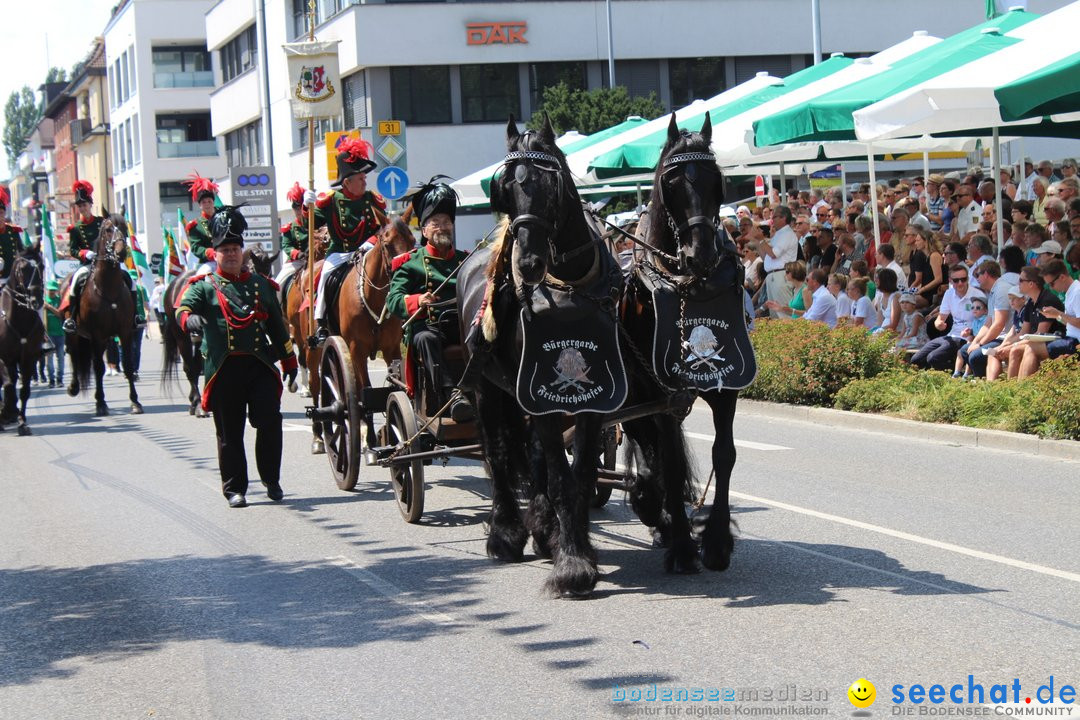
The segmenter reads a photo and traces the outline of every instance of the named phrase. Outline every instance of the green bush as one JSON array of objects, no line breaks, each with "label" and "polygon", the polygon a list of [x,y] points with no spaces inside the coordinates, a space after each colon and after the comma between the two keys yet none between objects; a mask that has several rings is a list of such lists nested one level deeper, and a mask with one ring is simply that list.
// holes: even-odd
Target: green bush
[{"label": "green bush", "polygon": [[890,351],[892,337],[885,335],[870,335],[862,329],[842,326],[832,330],[820,323],[802,321],[762,319],[751,336],[756,353],[759,371],[756,381],[742,393],[744,397],[793,404],[831,406],[838,391],[854,380],[873,377],[883,372],[902,368],[902,361]]}]

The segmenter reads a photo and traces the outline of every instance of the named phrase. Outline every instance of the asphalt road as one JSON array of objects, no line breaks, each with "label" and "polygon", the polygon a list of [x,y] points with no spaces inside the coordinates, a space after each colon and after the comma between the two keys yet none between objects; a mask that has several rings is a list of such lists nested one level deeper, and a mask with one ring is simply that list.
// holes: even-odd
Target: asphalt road
[{"label": "asphalt road", "polygon": [[[418,526],[401,522],[383,469],[364,468],[356,493],[337,490],[324,457],[310,455],[302,397],[285,395],[285,503],[276,507],[255,484],[246,510],[227,508],[216,473],[212,423],[183,413],[181,392],[164,398],[157,387],[158,344],[148,340],[144,350],[143,417],[127,413],[123,378],[106,379],[113,416],[94,419],[92,400],[36,387],[31,403],[32,438],[0,433],[0,484],[4,508],[0,531],[0,718],[554,718],[786,713],[852,714],[846,688],[863,676],[878,686],[873,716],[894,715],[891,686],[958,684],[1000,685],[1021,682],[1020,703],[1054,675],[1055,687],[1080,684],[1080,547],[1075,513],[1080,501],[1076,464],[1016,453],[959,447],[739,414],[735,431],[740,444],[731,500],[741,533],[729,572],[671,577],[619,492],[592,517],[603,578],[589,601],[551,600],[540,591],[551,564],[531,557],[519,565],[495,565],[484,554],[487,483],[481,465],[463,460],[428,467],[426,515]],[[699,464],[707,457],[712,431],[706,412],[696,408],[686,423]],[[633,701],[683,689],[715,693],[721,701]]]}]

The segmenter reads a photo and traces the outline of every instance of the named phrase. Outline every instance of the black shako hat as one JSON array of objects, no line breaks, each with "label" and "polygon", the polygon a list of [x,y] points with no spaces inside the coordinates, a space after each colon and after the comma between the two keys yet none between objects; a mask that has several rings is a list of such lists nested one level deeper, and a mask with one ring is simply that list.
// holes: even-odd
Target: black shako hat
[{"label": "black shako hat", "polygon": [[375,162],[370,159],[371,151],[371,145],[362,139],[346,139],[339,144],[336,157],[338,177],[332,184],[332,187],[340,187],[345,179],[356,174],[369,172],[377,166]]},{"label": "black shako hat", "polygon": [[215,249],[229,243],[244,244],[243,232],[247,229],[248,225],[243,215],[239,210],[240,206],[226,206],[218,208],[208,222],[212,237],[212,244]]},{"label": "black shako hat", "polygon": [[416,191],[411,195],[410,202],[420,227],[424,225],[430,217],[436,214],[447,214],[452,220],[456,220],[457,194],[450,186],[441,180],[450,178],[444,175],[435,175],[427,183],[419,185]]}]

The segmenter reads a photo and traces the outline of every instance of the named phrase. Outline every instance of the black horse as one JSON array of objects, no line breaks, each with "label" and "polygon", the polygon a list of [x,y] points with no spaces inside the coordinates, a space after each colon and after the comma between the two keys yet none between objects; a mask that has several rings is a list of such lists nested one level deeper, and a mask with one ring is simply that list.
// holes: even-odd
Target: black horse
[{"label": "black horse", "polygon": [[[497,560],[520,562],[530,533],[537,555],[554,558],[554,568],[546,587],[558,596],[588,595],[598,581],[596,555],[589,538],[588,498],[595,485],[603,414],[625,399],[625,375],[618,357],[617,331],[614,321],[622,274],[587,221],[568,168],[546,117],[541,131],[520,134],[512,117],[507,126],[507,155],[499,176],[491,184],[492,208],[506,214],[500,243],[475,251],[461,268],[457,291],[469,362],[462,385],[474,392],[482,449],[493,484],[493,501],[487,553]],[[566,340],[579,336],[574,323],[583,324],[602,349],[614,354],[612,360],[590,360],[583,342]],[[579,399],[600,394],[614,406],[594,411],[564,410],[557,405],[566,398]],[[515,488],[531,488],[529,508],[523,520]],[[572,421],[573,466],[568,463],[563,433]],[[622,380],[621,392],[609,382],[606,368]],[[542,356],[546,346],[556,347],[557,359]],[[555,377],[544,386],[523,381]],[[610,326],[609,342],[603,342],[605,317]],[[554,403],[551,408],[536,407],[535,400]],[[533,334],[539,332],[541,341],[534,345]]]},{"label": "black horse", "polygon": [[[189,415],[202,418],[208,417],[201,405],[200,378],[203,371],[203,358],[201,352],[201,336],[188,334],[182,331],[175,317],[175,310],[194,273],[188,270],[172,280],[164,292],[163,305],[165,317],[163,337],[164,343],[161,379],[161,388],[170,395],[176,380],[176,356],[180,356],[184,372],[189,384]],[[269,254],[255,246],[244,249],[244,268],[270,278],[278,253]]]},{"label": "black horse", "polygon": [[119,338],[125,377],[128,381],[131,414],[142,414],[143,410],[136,391],[132,360],[132,346],[135,317],[135,301],[133,296],[132,281],[124,265],[128,250],[126,235],[128,226],[124,216],[110,213],[102,223],[95,247],[96,257],[76,307],[72,307],[72,316],[76,318],[78,331],[67,343],[67,349],[72,361],[72,380],[66,392],[73,397],[88,388],[92,369],[95,377],[95,414],[100,417],[109,415],[103,387],[105,368],[104,353],[107,345],[115,338]]},{"label": "black horse", "polygon": [[[742,265],[733,244],[718,223],[718,212],[723,199],[722,176],[709,149],[712,129],[708,115],[699,134],[678,129],[673,114],[654,180],[649,212],[640,229],[645,250],[639,255],[629,278],[620,316],[630,379],[630,405],[644,404],[680,392],[700,395],[711,407],[715,435],[711,461],[716,480],[715,497],[701,539],[700,560],[710,570],[726,570],[734,545],[728,500],[729,482],[736,458],[732,427],[739,389],[750,383],[757,369],[746,331],[742,285]],[[631,504],[643,522],[654,529],[657,542],[666,547],[665,566],[670,573],[699,572],[698,551],[684,505],[693,499],[694,485],[678,412],[653,415],[624,423],[625,434],[635,443],[635,474],[630,487]]]},{"label": "black horse", "polygon": [[[4,423],[18,421],[18,435],[30,435],[25,415],[34,370],[42,352],[42,344],[45,333],[40,314],[43,303],[43,260],[38,246],[34,245],[21,251],[14,260],[7,282],[0,294],[0,372],[3,389],[3,409],[0,415],[0,431]],[[17,404],[15,384],[21,380]]]}]

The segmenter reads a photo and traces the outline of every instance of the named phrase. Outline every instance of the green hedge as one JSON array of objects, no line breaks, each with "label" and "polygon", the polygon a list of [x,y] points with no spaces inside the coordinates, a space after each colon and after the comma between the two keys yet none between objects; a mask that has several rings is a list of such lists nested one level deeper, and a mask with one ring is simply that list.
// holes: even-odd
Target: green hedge
[{"label": "green hedge", "polygon": [[869,335],[865,330],[842,326],[832,330],[820,323],[797,320],[780,319],[776,320],[761,319],[750,336],[756,352],[759,371],[756,381],[741,394],[748,398],[804,405],[832,406],[837,393],[852,381],[876,376],[883,372],[899,369],[904,365],[891,351],[892,337],[884,335]]}]

